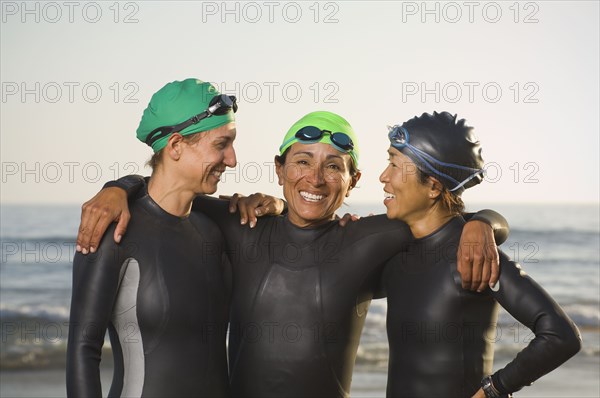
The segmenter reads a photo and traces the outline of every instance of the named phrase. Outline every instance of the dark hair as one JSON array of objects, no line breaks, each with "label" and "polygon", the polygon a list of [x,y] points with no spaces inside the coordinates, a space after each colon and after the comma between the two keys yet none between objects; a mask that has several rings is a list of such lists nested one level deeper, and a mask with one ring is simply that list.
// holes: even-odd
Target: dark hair
[{"label": "dark hair", "polygon": [[[164,148],[159,151],[153,154],[150,159],[146,163],[146,165],[151,167],[153,171],[162,163],[162,155]],[[202,137],[201,132],[183,136],[182,137],[184,142],[189,145],[197,143]]]},{"label": "dark hair", "polygon": [[[286,161],[287,156],[291,147],[291,146],[286,149],[282,155],[277,155],[275,158],[276,161],[282,165],[284,165]],[[351,157],[350,162],[350,174],[352,177],[356,177],[360,171],[356,166],[354,162]]]},{"label": "dark hair", "polygon": [[[436,198],[435,202],[440,202],[441,206],[447,210],[454,215],[460,215],[464,214],[465,206],[463,201],[459,194],[454,193],[449,191],[447,187],[440,183],[441,189],[440,195]],[[418,179],[421,184],[426,185],[429,181],[429,177],[436,178],[435,176],[430,175],[423,172],[418,168],[416,168],[416,174]]]}]

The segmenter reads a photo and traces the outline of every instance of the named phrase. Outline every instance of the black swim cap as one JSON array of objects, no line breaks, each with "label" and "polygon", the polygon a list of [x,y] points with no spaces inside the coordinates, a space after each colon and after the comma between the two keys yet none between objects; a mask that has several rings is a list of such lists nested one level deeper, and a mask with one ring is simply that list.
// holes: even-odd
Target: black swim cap
[{"label": "black swim cap", "polygon": [[464,118],[457,121],[457,115],[452,116],[449,112],[434,113],[432,114],[424,113],[419,117],[415,117],[402,124],[402,126],[394,126],[389,135],[391,144],[411,159],[422,172],[436,178],[452,192],[459,194],[464,190],[480,183],[483,179],[483,159],[481,155],[482,149],[472,127],[466,126]]}]

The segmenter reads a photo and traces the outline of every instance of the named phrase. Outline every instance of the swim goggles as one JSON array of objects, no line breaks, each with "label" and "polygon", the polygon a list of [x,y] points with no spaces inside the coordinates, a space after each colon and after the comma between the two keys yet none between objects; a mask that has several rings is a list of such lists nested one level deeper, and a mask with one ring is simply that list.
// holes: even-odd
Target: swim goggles
[{"label": "swim goggles", "polygon": [[[448,191],[452,192],[458,190],[470,181],[480,175],[484,176],[484,170],[444,162],[440,161],[423,151],[410,144],[410,136],[408,132],[404,127],[397,125],[392,127],[388,126],[389,131],[388,136],[391,145],[398,150],[405,148],[411,151],[414,155],[430,172],[451,182],[456,185]],[[465,171],[471,175],[462,181],[459,181],[452,177],[440,171],[441,167]]]},{"label": "swim goggles", "polygon": [[145,141],[147,145],[151,146],[158,140],[175,132],[179,132],[186,128],[214,115],[223,115],[231,110],[235,113],[238,109],[236,96],[229,96],[222,94],[212,98],[207,109],[201,113],[196,115],[185,121],[176,125],[159,127],[150,132]]},{"label": "swim goggles", "polygon": [[346,133],[338,132],[333,132],[326,130],[322,130],[314,126],[306,126],[297,131],[296,134],[281,145],[281,149],[291,142],[297,140],[306,143],[314,143],[320,141],[325,134],[329,134],[331,142],[335,148],[343,152],[351,152],[354,148],[354,144],[351,138]]}]

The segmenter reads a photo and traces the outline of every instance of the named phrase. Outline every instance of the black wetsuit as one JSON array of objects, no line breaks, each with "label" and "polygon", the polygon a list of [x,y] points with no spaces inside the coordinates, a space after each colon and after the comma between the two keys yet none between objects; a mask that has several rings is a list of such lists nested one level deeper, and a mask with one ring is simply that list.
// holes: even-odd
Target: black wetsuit
[{"label": "black wetsuit", "polygon": [[[285,216],[261,218],[254,229],[240,226],[239,214],[229,214],[228,202],[208,197],[197,197],[192,210],[202,212],[214,220],[225,236],[228,255],[232,266],[233,288],[230,319],[229,360],[231,392],[234,397],[344,397],[349,393],[356,353],[370,300],[378,293],[381,273],[386,262],[412,241],[412,235],[406,223],[389,219],[384,215],[367,217],[341,228],[337,220],[312,228],[297,228]],[[493,225],[497,243],[506,240],[508,228],[504,219],[496,213],[484,211],[477,219],[484,219]],[[113,184],[127,189],[132,196],[143,181],[140,177],[130,176],[120,179],[127,184]]]},{"label": "black wetsuit", "polygon": [[228,202],[197,198],[194,206],[216,220],[224,233],[233,273],[233,287],[229,351],[231,388],[233,396],[260,397],[343,397],[348,395],[356,353],[369,304],[385,262],[413,239],[409,228],[402,222],[391,222],[383,215],[365,218],[341,228],[336,220],[314,228],[299,228],[290,223],[286,216],[261,218],[254,229],[240,227],[239,214],[227,214]]},{"label": "black wetsuit", "polygon": [[176,397],[180,396],[207,397],[220,397],[229,396],[225,339],[228,311],[222,268],[223,242],[221,232],[213,222],[201,214],[194,213],[185,218],[173,216],[161,209],[146,193],[131,205],[132,219],[120,245],[114,244],[112,230],[106,233],[96,253],[85,256],[77,253],[74,260],[73,287],[68,348],[67,379],[67,392],[70,397],[101,397],[99,365],[105,334],[108,327],[114,358],[115,368],[113,382],[108,396]]},{"label": "black wetsuit", "polygon": [[464,222],[463,218],[457,217],[429,236],[416,240],[407,251],[397,255],[386,265],[382,280],[388,299],[387,326],[390,349],[387,397],[470,397],[479,389],[481,378],[492,373],[494,340],[500,338],[495,327],[499,303],[519,321],[533,331],[535,338],[504,368],[493,375],[494,385],[503,393],[511,393],[530,383],[559,366],[579,350],[580,340],[577,329],[572,322],[546,292],[523,272],[519,265],[509,260],[505,254],[501,253],[499,288],[479,293],[463,290],[456,269],[456,253]]}]

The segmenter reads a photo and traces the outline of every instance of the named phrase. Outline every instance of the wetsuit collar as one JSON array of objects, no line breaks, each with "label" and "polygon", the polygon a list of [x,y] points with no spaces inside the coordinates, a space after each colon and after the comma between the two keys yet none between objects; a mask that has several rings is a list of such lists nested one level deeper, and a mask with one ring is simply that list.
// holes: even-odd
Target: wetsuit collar
[{"label": "wetsuit collar", "polygon": [[321,223],[322,224],[313,225],[305,227],[301,227],[294,224],[290,221],[287,214],[283,215],[285,216],[281,216],[285,219],[285,223],[289,225],[291,229],[292,228],[300,230],[308,231],[312,231],[319,230],[324,228],[328,228],[331,224],[335,224],[340,220],[336,219],[332,220]]},{"label": "wetsuit collar", "polygon": [[464,218],[459,215],[451,218],[445,223],[437,229],[431,233],[423,237],[414,239],[414,243],[420,243],[424,244],[430,242],[436,243],[441,241],[448,236],[452,236],[455,232],[455,227],[460,227],[464,226],[465,222]]},{"label": "wetsuit collar", "polygon": [[169,213],[163,209],[152,199],[148,193],[146,184],[143,194],[138,200],[138,203],[147,211],[152,215],[157,218],[158,221],[162,223],[176,224],[187,220],[189,216],[180,217]]},{"label": "wetsuit collar", "polygon": [[308,243],[313,241],[317,239],[337,224],[339,220],[334,220],[323,223],[315,226],[303,227],[296,226],[296,225],[289,221],[287,215],[282,216],[282,222],[284,229],[292,241],[299,243]]}]

